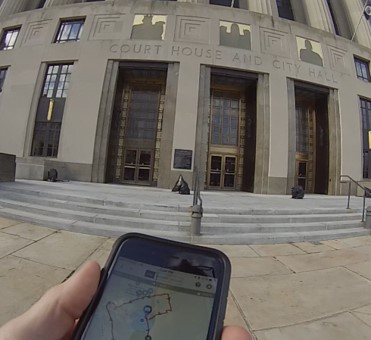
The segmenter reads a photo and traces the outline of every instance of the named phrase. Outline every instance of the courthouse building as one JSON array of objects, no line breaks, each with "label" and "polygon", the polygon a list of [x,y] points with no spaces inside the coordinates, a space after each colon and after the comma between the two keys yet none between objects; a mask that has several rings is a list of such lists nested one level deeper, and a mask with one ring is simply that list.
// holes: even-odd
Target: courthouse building
[{"label": "courthouse building", "polygon": [[0,152],[17,155],[16,178],[44,180],[49,169],[57,168],[59,178],[92,182],[144,185],[171,188],[181,173],[191,186],[197,171],[203,189],[244,191],[266,194],[286,194],[298,183],[309,193],[338,195],[344,193],[340,180],[340,175],[348,175],[358,181],[367,182],[371,175],[371,84],[370,74],[371,44],[371,28],[367,13],[371,12],[364,0],[181,0],[176,1],[134,0],[0,0]]}]

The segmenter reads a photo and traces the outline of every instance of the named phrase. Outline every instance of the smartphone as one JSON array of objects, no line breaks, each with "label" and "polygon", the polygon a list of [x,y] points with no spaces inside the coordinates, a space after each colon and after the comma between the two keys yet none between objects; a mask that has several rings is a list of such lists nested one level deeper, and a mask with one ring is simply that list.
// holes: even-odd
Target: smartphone
[{"label": "smartphone", "polygon": [[119,238],[114,245],[106,264],[102,271],[101,280],[96,296],[78,323],[73,339],[101,340],[220,340],[226,307],[229,286],[231,267],[227,256],[217,250],[135,233],[129,233]]}]

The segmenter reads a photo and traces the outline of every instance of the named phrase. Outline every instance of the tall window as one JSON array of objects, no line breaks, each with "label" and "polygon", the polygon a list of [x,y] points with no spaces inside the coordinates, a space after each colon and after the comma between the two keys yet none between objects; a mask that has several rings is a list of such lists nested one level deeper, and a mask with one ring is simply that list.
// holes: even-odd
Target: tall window
[{"label": "tall window", "polygon": [[210,0],[210,4],[223,6],[236,8],[240,8],[239,4],[239,0]]},{"label": "tall window", "polygon": [[[295,20],[290,0],[276,0],[279,16],[279,17],[291,20]],[[296,1],[298,0],[294,0]]]},{"label": "tall window", "polygon": [[46,0],[40,0],[38,5],[37,8],[37,9],[42,8],[44,7]]},{"label": "tall window", "polygon": [[0,42],[0,50],[9,50],[14,48],[20,29],[20,27],[15,27],[17,28],[5,29],[3,32]]},{"label": "tall window", "polygon": [[363,80],[367,82],[370,82],[370,72],[369,61],[361,59],[357,57],[354,57],[355,64],[356,70],[357,78]]},{"label": "tall window", "polygon": [[334,9],[332,4],[332,0],[327,0],[327,2],[329,9],[333,24],[334,24],[335,33],[338,35],[340,35],[340,33],[337,20]]},{"label": "tall window", "polygon": [[0,94],[2,91],[3,87],[7,72],[7,68],[0,68]]},{"label": "tall window", "polygon": [[61,22],[55,42],[58,43],[62,43],[72,41],[78,41],[80,40],[84,24],[84,19],[77,19],[79,20],[75,20],[63,21]]},{"label": "tall window", "polygon": [[238,146],[238,129],[239,119],[240,103],[238,98],[226,97],[222,95],[214,95],[212,101],[213,113],[212,111],[211,134],[211,143],[215,145],[225,145]]},{"label": "tall window", "polygon": [[302,106],[298,106],[296,110],[296,137],[297,135],[296,142],[296,151],[298,152],[307,154],[309,151],[309,123],[308,110],[307,110]]},{"label": "tall window", "polygon": [[371,146],[371,101],[360,98],[360,108],[362,120],[363,150],[363,178],[371,178],[371,153],[370,155]]},{"label": "tall window", "polygon": [[53,157],[57,157],[59,144],[59,140],[65,103],[70,82],[71,74],[73,66],[72,64],[59,64],[57,65],[49,65],[47,71],[43,87],[43,90],[39,102],[36,118],[34,132],[32,150],[32,156]]}]

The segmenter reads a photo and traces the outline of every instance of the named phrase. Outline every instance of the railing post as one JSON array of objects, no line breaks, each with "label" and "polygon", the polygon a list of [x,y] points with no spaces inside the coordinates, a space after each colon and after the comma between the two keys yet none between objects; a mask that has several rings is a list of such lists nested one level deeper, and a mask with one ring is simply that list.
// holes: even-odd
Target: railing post
[{"label": "railing post", "polygon": [[[350,203],[351,183],[353,182],[360,188],[364,191],[363,198],[362,218],[362,222],[365,222],[365,207],[366,199],[367,197],[371,197],[371,190],[368,188],[359,184],[360,183],[354,180],[354,179],[347,175],[340,175],[340,178],[341,183],[346,183],[343,181],[341,181],[342,178],[347,178],[348,180],[348,196],[347,209],[350,209]],[[368,223],[370,226],[368,227],[371,227],[371,209],[368,208],[367,213],[366,220],[366,224]],[[370,211],[370,215],[369,217],[369,213]]]},{"label": "railing post", "polygon": [[350,199],[351,185],[351,181],[349,181],[348,188],[348,196],[347,209],[350,209]]},{"label": "railing post", "polygon": [[371,229],[371,207],[368,207],[366,210],[366,220],[365,227],[369,229]]},{"label": "railing post", "polygon": [[201,234],[201,221],[203,213],[203,209],[201,205],[195,205],[192,207],[191,226],[191,235],[194,236],[196,235],[197,236]]},{"label": "railing post", "polygon": [[194,185],[194,195],[193,204],[191,212],[191,235],[194,236],[199,236],[201,233],[201,222],[203,215],[202,198],[201,200],[200,191],[199,175],[197,167],[195,168]]},{"label": "railing post", "polygon": [[365,206],[366,194],[366,190],[364,190],[363,201],[362,217],[362,222],[366,221],[365,220]]}]

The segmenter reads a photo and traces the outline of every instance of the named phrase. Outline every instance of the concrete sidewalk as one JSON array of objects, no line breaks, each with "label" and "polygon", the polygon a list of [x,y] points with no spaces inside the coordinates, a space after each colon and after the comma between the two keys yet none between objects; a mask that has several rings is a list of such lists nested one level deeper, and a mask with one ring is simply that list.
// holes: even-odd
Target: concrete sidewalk
[{"label": "concrete sidewalk", "polygon": [[[226,324],[237,324],[250,328],[257,340],[310,340],[314,339],[329,340],[365,340],[371,338],[371,236],[321,242],[316,244],[304,243],[273,245],[260,245],[216,246],[229,255],[233,268]],[[95,259],[103,266],[114,240],[102,237],[60,231],[17,221],[0,218],[0,305],[0,325],[26,310],[50,287],[62,281],[89,258]]]}]

